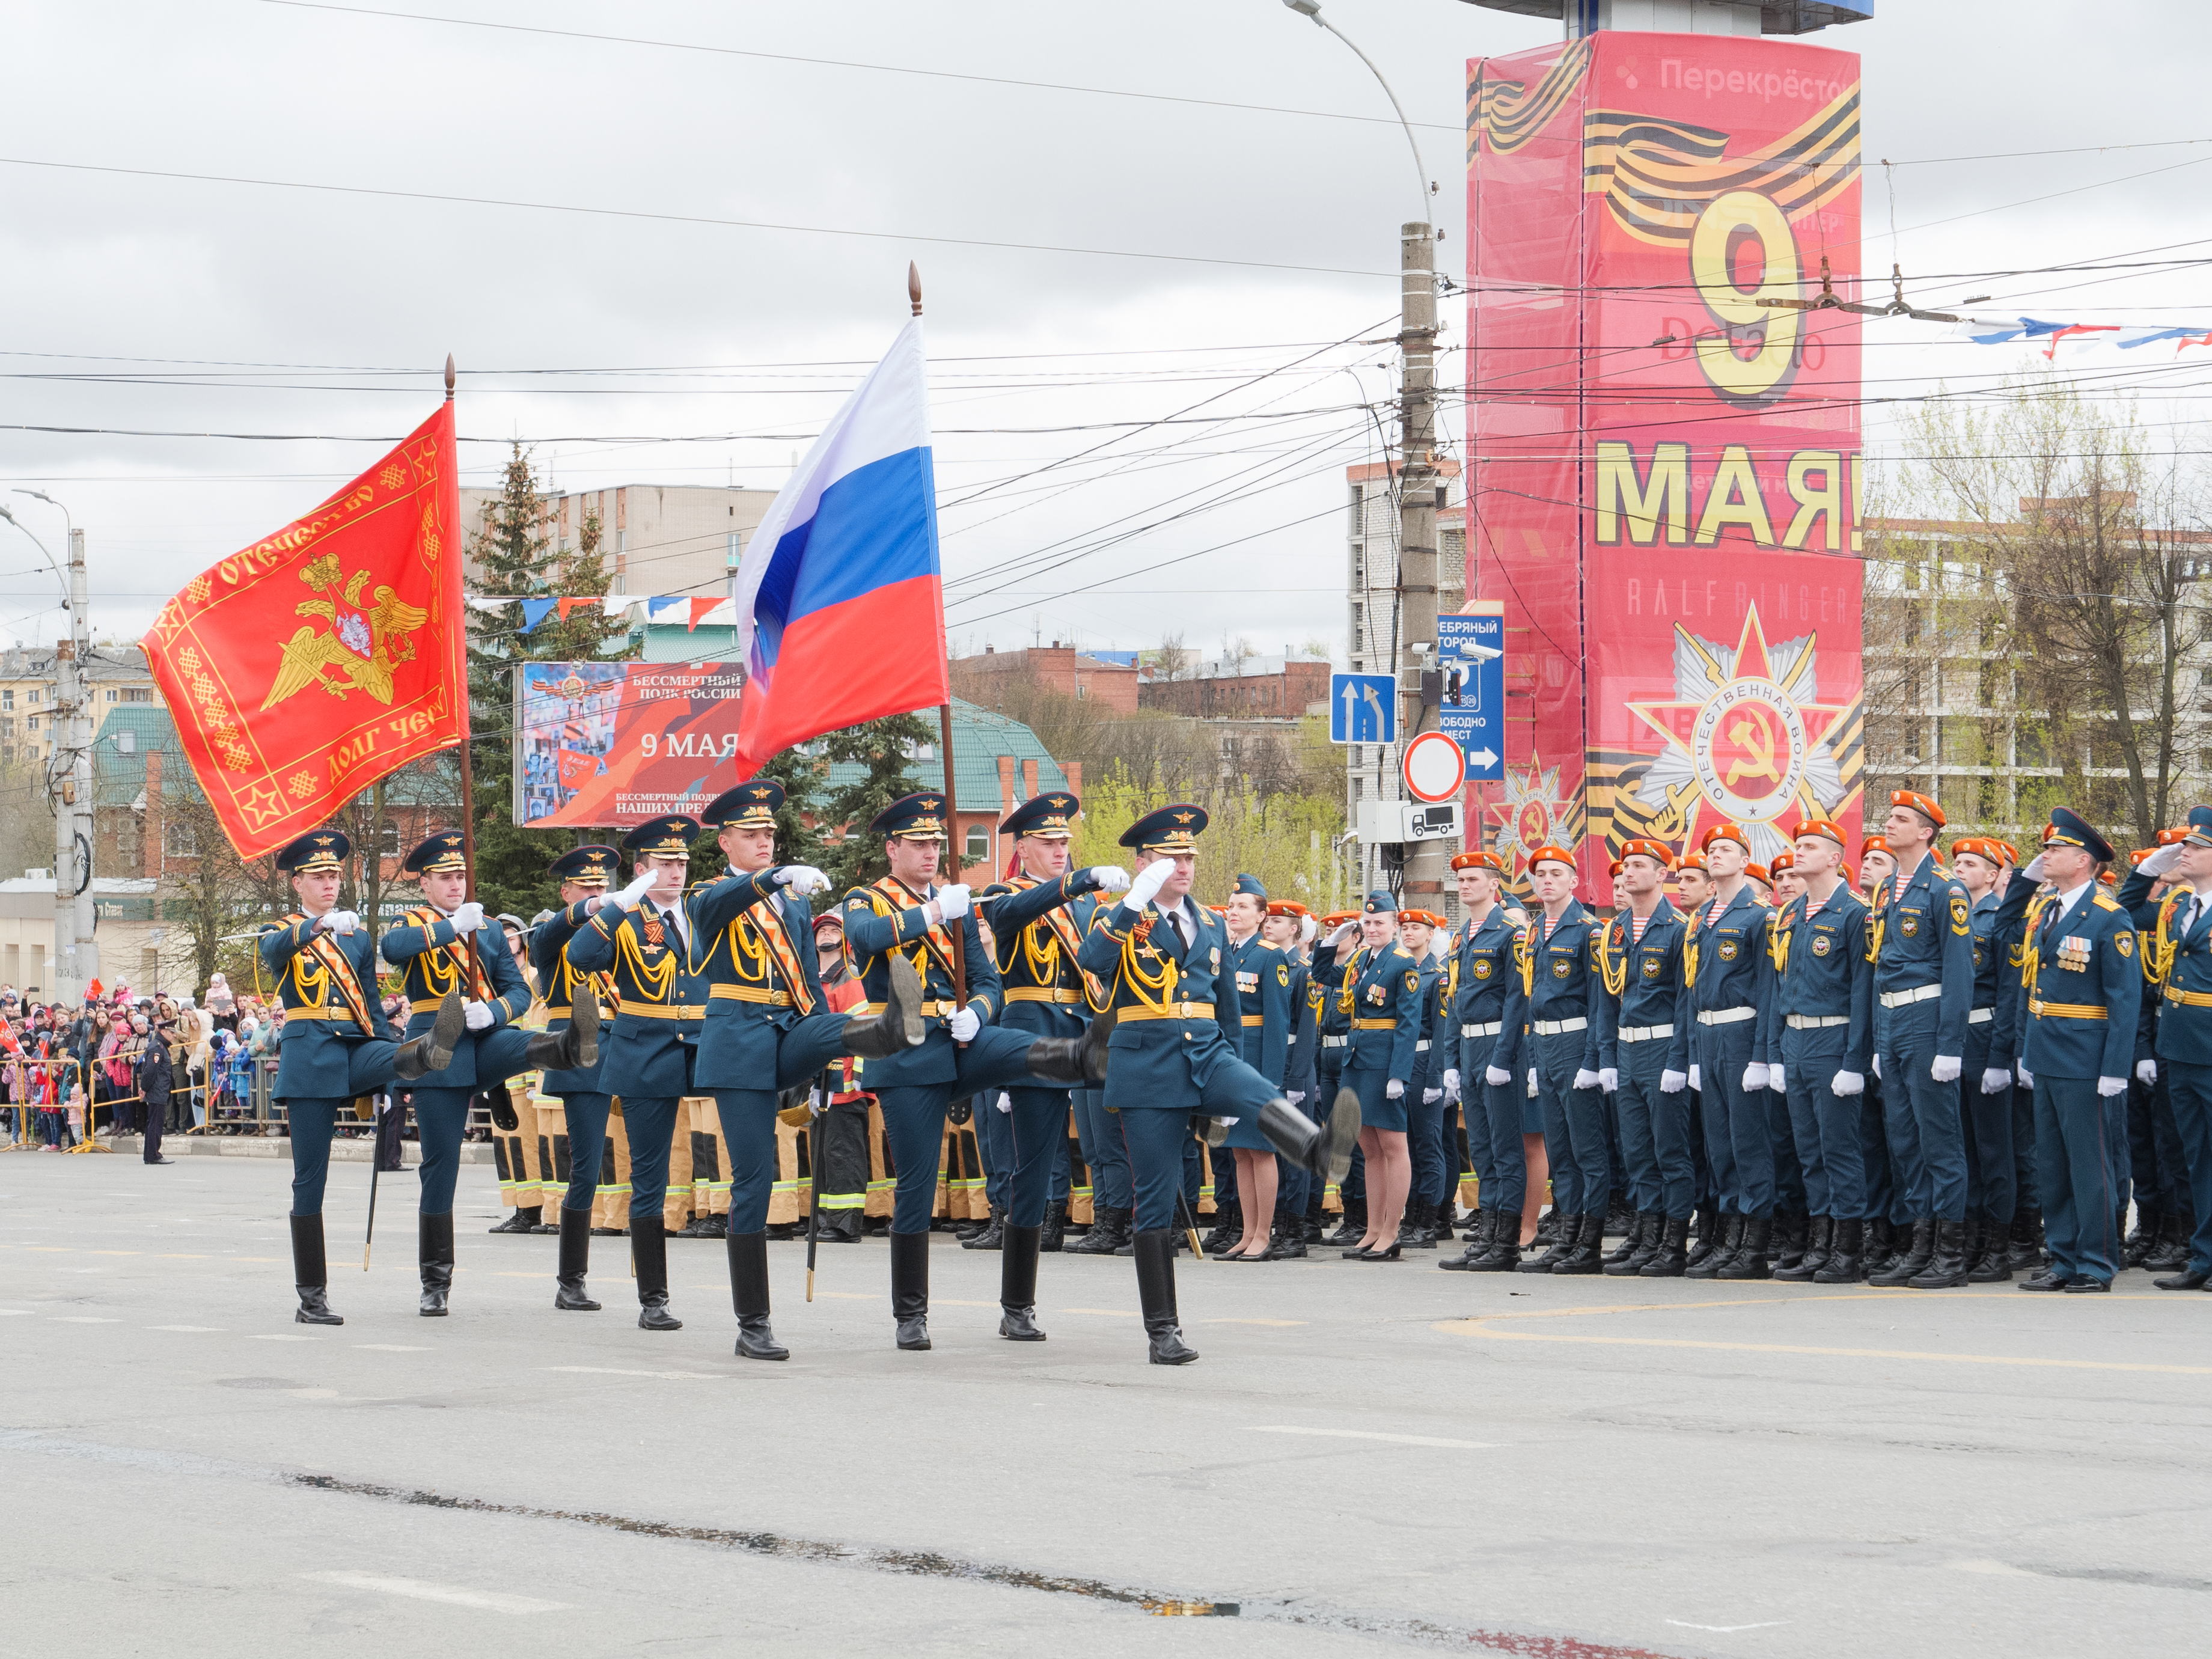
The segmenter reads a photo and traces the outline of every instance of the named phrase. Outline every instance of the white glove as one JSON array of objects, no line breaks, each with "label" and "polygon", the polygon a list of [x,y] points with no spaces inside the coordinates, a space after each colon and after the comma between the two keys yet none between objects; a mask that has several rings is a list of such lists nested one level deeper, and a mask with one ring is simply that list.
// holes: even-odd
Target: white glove
[{"label": "white glove", "polygon": [[361,926],[361,919],[357,912],[335,909],[325,914],[320,920],[320,925],[325,930],[342,936],[349,935]]},{"label": "white glove", "polygon": [[471,1000],[465,1003],[465,1020],[467,1030],[479,1031],[489,1029],[494,1023],[493,1012],[489,1005],[482,1001]]},{"label": "white glove", "polygon": [[1109,893],[1123,892],[1132,886],[1131,874],[1117,866],[1102,866],[1091,867],[1090,873],[1099,890]]},{"label": "white glove", "polygon": [[809,897],[829,890],[831,884],[826,874],[816,867],[800,865],[779,866],[771,875],[772,883],[787,886],[796,897]]},{"label": "white glove", "polygon": [[1747,1092],[1764,1091],[1768,1085],[1771,1068],[1768,1065],[1752,1061],[1747,1065],[1741,1081],[1741,1088]]},{"label": "white glove", "polygon": [[1300,1104],[1305,1097],[1305,1091],[1286,1091],[1284,1097],[1287,1103],[1294,1106]]},{"label": "white glove", "polygon": [[1358,931],[1359,924],[1356,920],[1341,923],[1330,935],[1327,943],[1333,946],[1338,945]]},{"label": "white glove", "polygon": [[1871,1068],[1874,1076],[1879,1080],[1882,1074],[1880,1055],[1876,1053],[1871,1056]]},{"label": "white glove", "polygon": [[1599,1086],[1604,1091],[1609,1093],[1617,1091],[1619,1085],[1619,1073],[1617,1067],[1601,1067],[1597,1074]]},{"label": "white glove", "polygon": [[1939,1083],[1948,1083],[1956,1081],[1961,1074],[1962,1065],[1960,1058],[1957,1056],[1938,1054],[1931,1058],[1930,1073],[1931,1079]]},{"label": "white glove", "polygon": [[1403,1080],[1390,1078],[1386,1084],[1386,1097],[1392,1100],[1402,1099],[1407,1086]]},{"label": "white glove", "polygon": [[2174,868],[2181,857],[2181,844],[2175,843],[2160,847],[2148,855],[2138,867],[2142,873],[2154,878],[2163,877]]},{"label": "white glove", "polygon": [[1509,1086],[1513,1079],[1509,1070],[1494,1066],[1486,1066],[1484,1074],[1486,1083],[1493,1087]]},{"label": "white glove", "polygon": [[963,917],[970,909],[970,889],[965,884],[953,884],[938,888],[933,902],[937,908],[939,920],[944,922],[951,922]]},{"label": "white glove", "polygon": [[1571,1086],[1578,1091],[1599,1087],[1600,1079],[1598,1072],[1587,1069],[1578,1069],[1574,1075]]},{"label": "white glove", "polygon": [[1863,1073],[1839,1070],[1831,1079],[1831,1090],[1836,1096],[1845,1097],[1863,1094],[1865,1081]]},{"label": "white glove", "polygon": [[1662,1071],[1660,1084],[1661,1093],[1668,1094],[1680,1092],[1687,1086],[1689,1079],[1686,1073],[1668,1069]]},{"label": "white glove", "polygon": [[2013,1080],[2012,1073],[2008,1068],[1986,1068],[1982,1075],[1980,1092],[1985,1095],[1999,1092],[2008,1087]]},{"label": "white glove", "polygon": [[1132,909],[1139,909],[1150,903],[1173,873],[1174,865],[1170,859],[1158,859],[1146,865],[1133,877],[1123,902]]},{"label": "white glove", "polygon": [[2023,1062],[2016,1062],[2015,1073],[2018,1083],[2022,1087],[2032,1090],[2034,1085],[2034,1076]]},{"label": "white glove", "polygon": [[1771,1064],[1769,1069],[1768,1085],[1769,1091],[1778,1093],[1786,1093],[1786,1084],[1784,1064],[1778,1062]]},{"label": "white glove", "polygon": [[1013,1109],[1013,1106],[1009,1093],[1002,1091],[997,1096],[994,1103],[997,1110],[1003,1114],[1011,1115]]},{"label": "white glove", "polygon": [[1461,1089],[1462,1081],[1461,1073],[1455,1068],[1448,1068],[1442,1076],[1445,1090],[1456,1095]]},{"label": "white glove", "polygon": [[1701,1091],[1702,1087],[1700,1066],[1696,1063],[1691,1063],[1687,1073],[1687,1085],[1691,1089]]},{"label": "white glove", "polygon": [[648,872],[636,876],[630,884],[613,896],[613,903],[626,910],[636,908],[642,902],[646,895],[655,884],[657,878],[654,873]]},{"label": "white glove", "polygon": [[2039,852],[2020,872],[2031,883],[2039,884],[2046,878],[2043,855]]},{"label": "white glove", "polygon": [[2148,1058],[2138,1062],[2135,1069],[2136,1077],[2146,1085],[2154,1085],[2157,1080],[2158,1066],[2155,1059]]},{"label": "white glove", "polygon": [[2118,1078],[2100,1076],[2098,1079],[2097,1092],[2100,1097],[2112,1097],[2122,1094],[2127,1090],[2128,1081],[2124,1076]]},{"label": "white glove", "polygon": [[459,906],[450,919],[458,933],[466,935],[481,930],[485,926],[485,912],[481,902],[469,901]]},{"label": "white glove", "polygon": [[1440,1088],[1425,1088],[1422,1092],[1422,1102],[1424,1105],[1432,1105],[1442,1100],[1443,1091]]},{"label": "white glove", "polygon": [[980,1018],[973,1008],[964,1006],[948,1018],[948,1030],[956,1041],[964,1042],[973,1039],[980,1029]]}]

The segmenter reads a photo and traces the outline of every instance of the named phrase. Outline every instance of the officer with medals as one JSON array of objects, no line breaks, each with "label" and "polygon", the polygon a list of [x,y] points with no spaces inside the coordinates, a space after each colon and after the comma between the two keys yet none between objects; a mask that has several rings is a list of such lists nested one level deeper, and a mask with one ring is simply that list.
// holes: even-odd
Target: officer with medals
[{"label": "officer with medals", "polygon": [[829,878],[812,866],[775,863],[776,814],[787,798],[781,784],[757,777],[721,793],[702,812],[726,862],[723,876],[693,886],[683,902],[689,930],[685,972],[703,988],[704,1015],[697,1039],[694,1085],[714,1097],[730,1154],[732,1182],[726,1243],[740,1357],[782,1361],[789,1353],[772,1334],[766,1219],[777,1168],[776,1124],[780,1091],[808,1085],[840,1058],[883,1059],[919,1044],[924,1036],[920,982],[903,959],[891,964],[887,1006],[870,1015],[831,1012],[821,980],[808,896],[829,890]]},{"label": "officer with medals", "polygon": [[1875,1073],[1884,1079],[1887,1136],[1900,1181],[1909,1188],[1912,1230],[1910,1249],[1871,1282],[1889,1286],[1928,1279],[1927,1289],[1965,1283],[1967,1181],[1960,1086],[1967,1023],[1976,990],[1970,896],[1934,857],[1934,837],[1947,822],[1940,806],[1925,794],[1894,791],[1883,837],[1896,867],[1874,905]]},{"label": "officer with medals", "polygon": [[[1284,1097],[1310,1119],[1316,1119],[1319,1099],[1314,1056],[1319,1043],[1309,994],[1312,965],[1306,953],[1307,934],[1313,929],[1310,910],[1300,902],[1269,899],[1261,935],[1287,957],[1291,1025],[1284,1075]],[[1307,1256],[1309,1212],[1317,1238],[1321,1191],[1309,1170],[1289,1160],[1279,1160],[1276,1212],[1267,1259],[1300,1259]]]},{"label": "officer with medals", "polygon": [[[705,987],[688,969],[691,927],[682,901],[696,820],[672,814],[640,824],[625,835],[620,847],[631,858],[634,880],[610,902],[599,904],[564,946],[564,960],[582,976],[611,974],[618,1006],[600,1074],[619,1097],[630,1157],[629,1235],[641,1307],[639,1328],[659,1332],[680,1329],[683,1324],[669,1310],[664,1208],[675,1121],[679,1099],[693,1091],[697,1044],[706,1011]],[[574,1006],[580,1014],[588,1002],[580,997]]]},{"label": "officer with medals", "polygon": [[[1224,973],[1232,977],[1241,1012],[1237,1036],[1238,1056],[1265,1079],[1276,1095],[1285,1097],[1293,1012],[1291,964],[1280,949],[1264,936],[1267,896],[1264,884],[1250,873],[1240,873],[1222,917],[1228,941],[1224,957]],[[1206,1243],[1216,1261],[1271,1260],[1273,1223],[1279,1188],[1274,1152],[1253,1118],[1240,1116],[1215,1154],[1218,1243]],[[1218,1156],[1221,1149],[1231,1154],[1226,1170]]]},{"label": "officer with medals", "polygon": [[[1313,1109],[1307,1114],[1319,1120],[1338,1097],[1351,1038],[1351,1016],[1335,994],[1335,987],[1323,965],[1321,945],[1316,945],[1308,977],[1309,1021],[1315,1031]],[[1340,1226],[1321,1242],[1334,1248],[1357,1245],[1364,1236],[1367,1226],[1364,1159],[1355,1146],[1352,1167],[1337,1181],[1340,1206]],[[1359,918],[1357,911],[1338,911],[1321,917],[1319,938],[1324,941]]]},{"label": "officer with medals", "polygon": [[[2122,885],[2118,902],[2132,912],[2138,927],[2146,1000],[2157,1003],[2154,1054],[2137,1061],[2138,1076],[2166,1091],[2180,1146],[2191,1203],[2185,1258],[2176,1272],[2153,1283],[2164,1291],[2203,1290],[2212,1285],[2212,807],[2191,807],[2185,828],[2160,832],[2160,843]],[[2156,882],[2170,882],[2168,891],[2151,899]]]},{"label": "officer with medals", "polygon": [[[589,1066],[550,1070],[543,1075],[544,1091],[562,1100],[569,1158],[568,1180],[560,1204],[556,1310],[595,1311],[601,1306],[586,1292],[592,1210],[604,1161],[611,1095],[602,1082],[603,1059]],[[564,947],[607,899],[606,890],[619,866],[619,853],[611,846],[589,845],[572,849],[549,865],[547,873],[558,879],[562,908],[537,925],[528,947],[544,999],[551,1009],[566,1011],[589,996],[599,1021],[612,1018],[615,997],[611,975],[586,973],[568,961]],[[569,1024],[566,1012],[556,1012],[548,1030],[561,1031]]]},{"label": "officer with medals", "polygon": [[1525,1000],[1517,965],[1520,934],[1500,902],[1505,872],[1498,855],[1485,851],[1459,853],[1450,860],[1464,918],[1453,945],[1446,978],[1444,1031],[1456,1048],[1456,1065],[1444,1073],[1446,1084],[1460,1090],[1471,1158],[1479,1173],[1479,1212],[1470,1225],[1462,1255],[1437,1263],[1443,1270],[1511,1272],[1520,1261],[1527,1191],[1523,1091],[1514,1087],[1509,1047],[1501,1041],[1507,1029],[1518,1029]]},{"label": "officer with medals", "polygon": [[2052,811],[2039,857],[2022,873],[2029,881],[2048,881],[2052,891],[2039,897],[2028,917],[2021,994],[2026,1013],[2018,1080],[2035,1094],[2039,1186],[2051,1263],[2048,1271],[2019,1282],[2021,1290],[2106,1292],[2119,1267],[2119,1211],[2126,1198],[2116,1184],[2115,1146],[2124,1144],[2124,1105],[2143,985],[2132,921],[2097,879],[2098,867],[2114,858],[2110,843],[2077,814],[2062,806]]},{"label": "officer with medals", "polygon": [[[1798,1261],[1776,1268],[1774,1278],[1831,1284],[1856,1283],[1862,1273],[1866,1197],[1859,1098],[1864,1090],[1871,1043],[1872,973],[1864,951],[1867,908],[1840,879],[1846,833],[1831,820],[1805,819],[1793,829],[1793,870],[1802,885],[1770,924],[1769,950],[1774,974],[1772,994],[1765,1006],[1759,1050],[1770,1062],[1770,1087],[1784,1092],[1811,1219],[1808,1247]],[[1720,1275],[1731,1279],[1764,1276],[1747,1270],[1741,1256]]]},{"label": "officer with medals", "polygon": [[459,995],[447,995],[427,1033],[402,1043],[394,1039],[385,1016],[376,979],[376,950],[358,914],[336,908],[351,844],[343,833],[326,826],[279,848],[273,862],[289,877],[301,910],[261,929],[258,946],[262,967],[270,975],[285,1012],[274,1097],[286,1106],[294,1172],[289,1221],[300,1324],[343,1324],[328,1305],[322,1206],[334,1121],[357,1097],[412,1081],[447,1065],[465,1029],[465,1011]]},{"label": "officer with medals", "polygon": [[1107,1011],[1093,1025],[1093,1035],[1110,1026],[1105,1107],[1120,1117],[1131,1159],[1136,1224],[1132,1242],[1151,1364],[1182,1364],[1199,1357],[1182,1340],[1176,1304],[1171,1236],[1184,1145],[1192,1139],[1194,1118],[1255,1117],[1272,1147],[1318,1175],[1340,1178],[1358,1132],[1356,1102],[1339,1097],[1327,1125],[1316,1125],[1287,1102],[1237,1054],[1242,1010],[1224,966],[1228,934],[1219,918],[1189,900],[1198,836],[1208,821],[1204,808],[1179,803],[1139,817],[1120,839],[1136,852],[1137,872],[1128,890],[1083,941],[1079,964],[1108,988]]},{"label": "officer with medals", "polygon": [[1715,1176],[1724,1228],[1718,1248],[1686,1267],[1688,1278],[1714,1278],[1747,1251],[1749,1277],[1765,1278],[1777,1193],[1775,1151],[1765,1099],[1770,1068],[1758,1059],[1758,1018],[1771,993],[1771,967],[1767,936],[1771,913],[1759,902],[1746,878],[1750,848],[1744,830],[1732,823],[1708,829],[1701,842],[1711,885],[1686,952],[1684,1004],[1692,1019],[1690,1085],[1701,1091],[1707,1152]]},{"label": "officer with medals", "polygon": [[416,877],[427,903],[410,910],[380,943],[382,957],[400,968],[410,1011],[409,1036],[434,1035],[443,1027],[449,998],[462,999],[465,1026],[447,1064],[426,1073],[410,1087],[422,1156],[418,1258],[422,1290],[417,1310],[422,1316],[446,1316],[454,1262],[452,1213],[461,1147],[471,1097],[524,1071],[587,1068],[597,1060],[598,1006],[588,995],[575,1001],[568,1027],[558,1035],[524,1030],[515,1023],[529,1012],[533,998],[498,921],[466,896],[471,879],[463,832],[447,830],[431,836],[406,854],[402,867]]},{"label": "officer with medals", "polygon": [[1966,1275],[1968,1283],[2002,1282],[2012,1276],[2009,1243],[2019,1200],[2012,1093],[2018,1041],[2019,969],[2014,951],[2034,888],[2025,879],[2003,883],[2009,860],[2004,843],[1981,836],[1955,840],[1951,849],[1954,874],[1968,892],[1975,981],[1965,1037],[1961,1084],[1966,1120],[1969,1221]]},{"label": "officer with medals", "polygon": [[[1069,867],[1073,825],[1082,809],[1076,795],[1061,790],[1038,795],[1012,811],[999,825],[1000,835],[1012,836],[1018,868],[990,904],[989,921],[1006,1006],[998,1024],[1004,1029],[1079,1044],[1087,1033],[1092,1015],[1078,955],[1099,892],[1120,892],[1127,885],[1127,874],[1115,866]],[[1002,1241],[1000,1335],[1014,1340],[1044,1340],[1034,1318],[1036,1273],[1048,1218],[1056,1234],[1065,1219],[1065,1199],[1048,1215],[1048,1189],[1064,1146],[1073,1107],[1069,1087],[1033,1084],[1024,1079],[1006,1088],[1013,1151]]]},{"label": "officer with medals", "polygon": [[2135,1079],[2130,1086],[2127,1122],[2135,1226],[2123,1243],[2122,1265],[2163,1273],[2185,1270],[2195,1214],[2187,1163],[2171,1094],[2157,1060],[2157,1030],[2162,1004],[2157,932],[2160,914],[2175,893],[2171,878],[2176,848],[2190,833],[2185,827],[2159,830],[2155,845],[2129,854],[2136,867],[2120,884],[2116,896],[2134,921],[2147,987],[2138,1024]]},{"label": "officer with medals", "polygon": [[[1397,904],[1386,889],[1370,892],[1358,921],[1340,926],[1316,951],[1316,969],[1351,1028],[1340,1087],[1358,1101],[1366,1220],[1364,1236],[1342,1252],[1343,1259],[1374,1261],[1401,1260],[1400,1233],[1412,1182],[1406,1095],[1414,1073],[1421,1022],[1419,964],[1397,942]],[[1355,928],[1361,943],[1351,946]]]},{"label": "officer with medals", "polygon": [[[966,884],[934,885],[945,842],[946,797],[926,791],[892,802],[869,825],[869,834],[883,837],[890,874],[848,893],[843,902],[847,949],[863,980],[870,1013],[881,1012],[890,995],[893,963],[903,959],[918,976],[927,1036],[920,1045],[872,1063],[867,1076],[882,1112],[897,1179],[890,1237],[892,1301],[899,1348],[927,1350],[928,1243],[946,1109],[956,1097],[985,1097],[1021,1083],[1073,1089],[1103,1076],[1104,1030],[1095,1025],[1082,1036],[1048,1036],[992,1024],[1001,1006],[1002,986],[994,962],[982,941]],[[965,974],[966,1001],[956,1000],[955,951]],[[1009,1335],[1021,1325],[1008,1314],[1000,1328]]]},{"label": "officer with medals", "polygon": [[1599,929],[1596,949],[1603,995],[1600,1001],[1599,1075],[1617,1103],[1620,1144],[1636,1217],[1621,1248],[1603,1261],[1604,1273],[1614,1276],[1678,1277],[1686,1270],[1689,1228],[1697,1195],[1688,1082],[1690,1022],[1680,1014],[1686,921],[1665,899],[1665,887],[1675,865],[1670,849],[1662,842],[1637,837],[1623,843],[1618,884],[1625,906]]}]

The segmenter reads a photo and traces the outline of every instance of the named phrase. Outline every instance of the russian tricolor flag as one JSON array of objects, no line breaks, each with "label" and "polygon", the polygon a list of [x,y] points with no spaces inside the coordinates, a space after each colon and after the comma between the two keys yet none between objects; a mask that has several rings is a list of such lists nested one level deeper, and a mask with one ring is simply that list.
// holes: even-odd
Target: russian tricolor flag
[{"label": "russian tricolor flag", "polygon": [[740,714],[736,776],[748,778],[777,753],[829,731],[948,702],[950,697],[921,320],[917,316],[829,424],[773,504],[743,554],[734,599],[749,673]]}]

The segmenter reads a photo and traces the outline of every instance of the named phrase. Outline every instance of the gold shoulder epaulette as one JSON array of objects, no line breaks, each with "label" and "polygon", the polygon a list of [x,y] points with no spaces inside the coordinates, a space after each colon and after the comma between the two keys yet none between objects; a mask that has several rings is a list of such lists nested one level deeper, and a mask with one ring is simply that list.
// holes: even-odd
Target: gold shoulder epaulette
[{"label": "gold shoulder epaulette", "polygon": [[2119,911],[2122,908],[2116,899],[2100,890],[2093,895],[2093,900],[2097,908],[2110,911]]}]

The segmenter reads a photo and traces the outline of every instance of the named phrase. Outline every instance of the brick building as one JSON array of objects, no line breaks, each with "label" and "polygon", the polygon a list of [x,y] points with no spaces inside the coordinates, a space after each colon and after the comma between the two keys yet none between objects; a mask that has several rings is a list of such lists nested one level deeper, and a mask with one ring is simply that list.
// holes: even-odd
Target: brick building
[{"label": "brick building", "polygon": [[1119,661],[1091,655],[1056,640],[1050,644],[1000,653],[988,645],[982,653],[950,661],[951,684],[956,696],[986,707],[1000,706],[1011,694],[1012,683],[1024,681],[1060,696],[1097,702],[1114,713],[1132,714],[1139,707],[1139,670],[1134,661]]},{"label": "brick building", "polygon": [[1197,662],[1168,675],[1155,667],[1139,687],[1139,706],[1197,717],[1252,719],[1291,719],[1327,713],[1331,662],[1326,656],[1289,654],[1223,659]]}]

